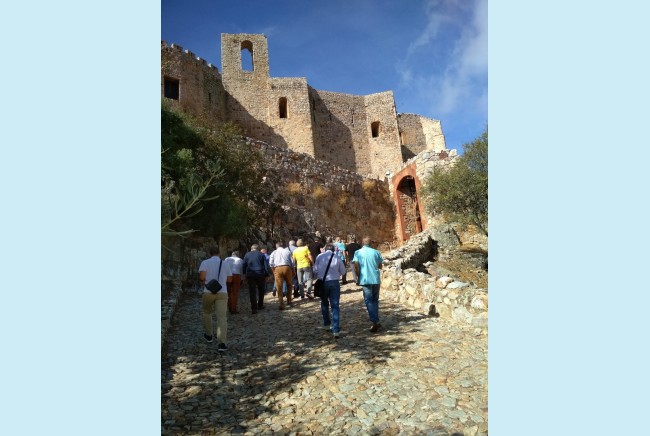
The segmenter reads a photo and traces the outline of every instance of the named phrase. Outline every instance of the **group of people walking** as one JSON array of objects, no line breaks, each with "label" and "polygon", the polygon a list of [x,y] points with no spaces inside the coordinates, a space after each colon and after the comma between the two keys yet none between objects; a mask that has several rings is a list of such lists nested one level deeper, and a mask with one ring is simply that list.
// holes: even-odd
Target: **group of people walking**
[{"label": "group of people walking", "polygon": [[[238,251],[233,251],[231,255],[222,261],[217,246],[209,250],[210,258],[200,262],[199,277],[202,284],[202,316],[205,341],[213,342],[212,314],[216,312],[216,333],[219,352],[227,351],[227,312],[237,315],[240,285],[245,281],[248,286],[252,315],[263,309],[267,277],[274,276],[274,294],[278,299],[280,311],[294,307],[293,298],[314,299],[314,283],[316,279],[323,284],[320,296],[321,310],[324,328],[331,330],[334,338],[340,338],[340,286],[347,283],[347,266],[352,264],[353,281],[362,287],[364,300],[371,323],[370,331],[374,333],[379,330],[379,305],[380,271],[383,260],[379,251],[373,248],[370,237],[363,237],[363,247],[353,237],[345,245],[339,236],[335,239],[329,237],[324,245],[318,237],[308,244],[303,239],[293,240],[285,247],[283,242],[277,242],[275,250],[269,255],[255,243],[242,259]],[[210,290],[205,286],[215,279],[221,285]]]}]

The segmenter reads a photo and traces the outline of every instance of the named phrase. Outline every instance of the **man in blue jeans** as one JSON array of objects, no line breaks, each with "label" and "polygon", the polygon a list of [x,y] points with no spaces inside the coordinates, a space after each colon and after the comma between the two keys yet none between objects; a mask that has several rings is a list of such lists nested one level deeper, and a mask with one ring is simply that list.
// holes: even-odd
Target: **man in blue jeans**
[{"label": "man in blue jeans", "polygon": [[[323,281],[324,287],[323,294],[320,296],[321,300],[321,311],[325,328],[332,331],[335,339],[338,339],[340,334],[340,313],[339,309],[340,297],[340,285],[339,280],[346,270],[343,261],[334,252],[334,248],[333,244],[329,243],[325,247],[325,251],[317,256],[313,269],[314,273],[318,279]],[[330,321],[330,304],[332,313]]]},{"label": "man in blue jeans", "polygon": [[358,283],[362,286],[365,305],[366,305],[372,325],[369,331],[376,333],[381,326],[379,323],[379,304],[380,274],[379,270],[382,269],[382,264],[383,260],[379,251],[371,247],[371,238],[367,236],[363,238],[363,247],[354,253],[354,257],[352,261],[357,275],[359,279]]}]

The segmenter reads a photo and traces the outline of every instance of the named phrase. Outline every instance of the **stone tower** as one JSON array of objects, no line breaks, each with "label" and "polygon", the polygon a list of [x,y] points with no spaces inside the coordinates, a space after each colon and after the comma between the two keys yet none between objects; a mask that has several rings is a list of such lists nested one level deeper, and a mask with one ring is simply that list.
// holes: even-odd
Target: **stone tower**
[{"label": "stone tower", "polygon": [[[222,75],[225,90],[228,94],[227,101],[227,108],[229,112],[229,119],[241,127],[246,135],[270,142],[272,132],[268,124],[269,115],[267,105],[263,103],[263,99],[270,89],[269,80],[268,45],[266,36],[257,34],[221,34],[222,54]],[[242,58],[252,57],[252,70],[247,70]]]},{"label": "stone tower", "polygon": [[[228,108],[230,112],[230,120],[241,126],[248,135],[265,141],[273,145],[314,155],[313,135],[309,94],[306,78],[270,78],[268,43],[265,35],[255,34],[221,34],[222,50],[222,73],[225,88],[228,94]],[[244,59],[252,57],[252,68],[247,69]]]}]

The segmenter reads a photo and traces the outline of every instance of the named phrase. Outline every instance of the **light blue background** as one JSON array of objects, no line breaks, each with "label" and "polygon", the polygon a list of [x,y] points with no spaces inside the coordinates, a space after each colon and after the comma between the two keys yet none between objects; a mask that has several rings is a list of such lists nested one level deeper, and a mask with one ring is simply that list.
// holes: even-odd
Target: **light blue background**
[{"label": "light blue background", "polygon": [[1,433],[8,435],[95,435],[160,434],[160,248],[159,231],[160,117],[160,6],[158,1],[133,2],[120,0],[103,3],[80,1],[3,3],[0,25],[2,52],[1,158],[0,185],[2,192],[2,297],[1,335],[2,386]]},{"label": "light blue background", "polygon": [[645,434],[648,385],[648,270],[648,112],[650,67],[648,63],[648,7],[637,1],[606,2],[556,1],[539,2],[491,1],[489,13],[490,255],[489,425],[492,435],[578,435]]},{"label": "light blue background", "polygon": [[[648,344],[647,224],[649,67],[647,63],[648,13],[643,2],[621,1],[605,6],[586,1],[490,2],[490,344],[490,430],[493,435],[607,434],[644,433],[648,386]],[[156,2],[116,1],[102,5],[68,1],[4,5],[0,28],[3,44],[0,187],[3,201],[2,274],[2,427],[5,434],[158,434],[160,430],[160,400],[159,85],[160,5]]]}]

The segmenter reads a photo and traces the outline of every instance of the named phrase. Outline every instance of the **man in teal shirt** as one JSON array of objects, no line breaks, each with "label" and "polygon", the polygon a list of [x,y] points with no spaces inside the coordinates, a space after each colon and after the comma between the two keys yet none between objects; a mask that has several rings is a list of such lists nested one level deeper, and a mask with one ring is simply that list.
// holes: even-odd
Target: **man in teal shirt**
[{"label": "man in teal shirt", "polygon": [[358,283],[362,286],[365,305],[366,305],[372,325],[370,331],[374,333],[378,331],[380,327],[379,320],[379,306],[380,270],[382,266],[383,259],[379,251],[371,247],[371,238],[367,236],[363,238],[363,247],[354,253],[354,257],[352,261],[356,272],[359,279]]}]

